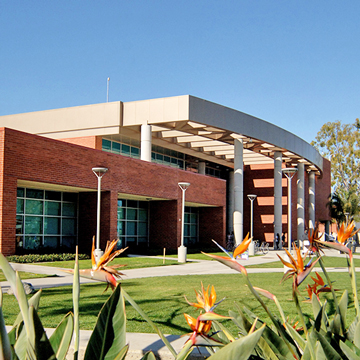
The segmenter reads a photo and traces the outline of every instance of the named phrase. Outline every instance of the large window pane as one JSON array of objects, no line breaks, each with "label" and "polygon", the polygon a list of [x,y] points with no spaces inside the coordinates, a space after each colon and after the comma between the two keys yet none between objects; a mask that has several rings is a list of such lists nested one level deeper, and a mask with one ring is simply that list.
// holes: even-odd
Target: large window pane
[{"label": "large window pane", "polygon": [[23,188],[17,188],[17,197],[24,197],[25,193],[25,189]]},{"label": "large window pane", "polygon": [[121,147],[120,143],[114,142],[112,142],[112,152],[118,154],[120,154],[121,150],[120,147]]},{"label": "large window pane", "polygon": [[46,201],[45,204],[45,215],[49,215],[60,216],[61,214],[61,203],[59,202]]},{"label": "large window pane", "polygon": [[44,190],[27,189],[26,190],[26,197],[30,198],[39,199],[43,199]]},{"label": "large window pane", "polygon": [[38,236],[27,236],[26,235],[25,240],[24,248],[27,249],[31,250],[35,250],[39,249],[42,243],[42,238]]},{"label": "large window pane", "polygon": [[43,201],[41,200],[34,200],[26,199],[26,206],[25,210],[26,214],[30,214],[41,215],[43,214]]},{"label": "large window pane", "polygon": [[118,207],[118,219],[125,219],[126,210],[127,209],[123,208]]},{"label": "large window pane", "polygon": [[64,252],[67,249],[71,251],[73,251],[75,247],[76,241],[76,237],[72,236],[64,236],[66,237],[62,237],[62,245]]},{"label": "large window pane", "polygon": [[42,219],[44,218],[37,216],[25,216],[25,234],[42,234]]},{"label": "large window pane", "polygon": [[118,236],[125,235],[125,221],[118,221],[117,226],[117,234]]},{"label": "large window pane", "polygon": [[126,215],[127,220],[137,220],[137,210],[135,209],[129,209],[128,207],[127,212],[127,217]]},{"label": "large window pane", "polygon": [[59,239],[61,238],[54,236],[45,236],[44,239],[44,247],[46,247],[56,249],[59,245]]},{"label": "large window pane", "polygon": [[147,221],[147,210],[143,209],[139,209],[139,220],[142,221]]},{"label": "large window pane", "polygon": [[61,201],[61,192],[51,191],[45,191],[45,199],[48,200]]},{"label": "large window pane", "polygon": [[17,199],[17,209],[16,213],[19,214],[23,214],[24,212],[24,199]]},{"label": "large window pane", "polygon": [[74,203],[63,203],[62,214],[62,216],[73,217],[77,216],[76,215],[76,204]]},{"label": "large window pane", "polygon": [[44,219],[44,234],[60,234],[60,218],[46,217]]},{"label": "large window pane", "polygon": [[23,234],[24,232],[23,225],[24,227],[24,217],[20,215],[17,215],[16,218],[16,234]]},{"label": "large window pane", "polygon": [[102,139],[102,149],[103,151],[107,151],[110,152],[111,150],[111,141],[104,139]]},{"label": "large window pane", "polygon": [[137,223],[135,222],[127,222],[126,235],[137,235],[136,231],[136,227]]}]

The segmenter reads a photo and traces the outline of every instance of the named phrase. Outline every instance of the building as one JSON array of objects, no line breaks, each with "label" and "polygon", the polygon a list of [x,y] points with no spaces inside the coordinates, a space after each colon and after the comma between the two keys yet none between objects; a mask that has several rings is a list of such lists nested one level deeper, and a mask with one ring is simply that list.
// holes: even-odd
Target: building
[{"label": "building", "polygon": [[174,97],[130,102],[115,102],[4,116],[0,116],[1,156],[0,226],[0,250],[4,255],[33,251],[45,251],[72,250],[77,242],[82,253],[89,251],[92,238],[96,231],[96,203],[97,180],[92,171],[93,166],[103,166],[109,169],[102,179],[101,224],[101,241],[103,249],[107,240],[119,238],[119,245],[148,249],[160,248],[175,249],[181,244],[181,191],[177,182],[185,181],[191,184],[186,193],[184,242],[189,247],[205,248],[211,246],[211,238],[225,245],[226,234],[234,230],[238,243],[250,229],[250,203],[247,194],[257,195],[254,205],[254,238],[272,243],[276,233],[287,232],[287,181],[280,169],[294,166],[298,170],[292,181],[292,239],[303,239],[306,228],[321,224],[327,227],[330,220],[326,206],[330,192],[330,164],[310,145],[296,136],[272,124],[235,110],[191,96]]}]

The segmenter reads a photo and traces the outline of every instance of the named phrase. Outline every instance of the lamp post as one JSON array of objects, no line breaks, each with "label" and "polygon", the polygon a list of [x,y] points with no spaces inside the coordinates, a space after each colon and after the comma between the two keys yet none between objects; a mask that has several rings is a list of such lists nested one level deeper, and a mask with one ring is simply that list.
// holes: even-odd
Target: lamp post
[{"label": "lamp post", "polygon": [[98,179],[97,201],[97,216],[96,237],[96,248],[94,253],[96,264],[98,261],[103,253],[100,248],[100,219],[101,197],[101,179],[103,176],[108,170],[108,168],[104,167],[93,167],[92,170],[97,177]]},{"label": "lamp post", "polygon": [[187,254],[187,249],[184,245],[184,219],[185,199],[185,192],[190,185],[190,183],[186,182],[179,182],[178,185],[182,191],[182,217],[181,222],[182,220],[181,229],[181,244],[179,248],[178,246],[178,262],[185,263]]},{"label": "lamp post", "polygon": [[288,181],[288,248],[289,254],[291,251],[291,180],[297,171],[297,168],[283,168],[282,170],[283,174],[287,177]]},{"label": "lamp post", "polygon": [[253,203],[257,196],[258,195],[252,194],[248,194],[247,196],[251,203],[250,218],[250,232],[251,242],[249,246],[249,255],[251,256],[255,255],[255,250],[253,238]]}]

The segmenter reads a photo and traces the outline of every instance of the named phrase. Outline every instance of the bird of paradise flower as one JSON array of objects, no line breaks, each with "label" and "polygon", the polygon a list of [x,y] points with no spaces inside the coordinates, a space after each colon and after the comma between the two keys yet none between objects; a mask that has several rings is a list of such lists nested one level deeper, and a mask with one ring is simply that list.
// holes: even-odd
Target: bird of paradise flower
[{"label": "bird of paradise flower", "polygon": [[[112,290],[114,290],[118,284],[117,279],[121,278],[122,273],[117,269],[126,265],[119,265],[121,264],[113,265],[108,265],[113,259],[125,251],[127,248],[120,249],[113,252],[117,244],[117,240],[108,241],[104,253],[96,263],[94,254],[95,248],[95,236],[93,239],[91,257],[92,265],[92,269],[83,269],[79,270],[79,275],[82,277],[107,283],[106,291],[110,285]],[[73,270],[64,270],[67,272],[73,273]]]},{"label": "bird of paradise flower", "polygon": [[282,282],[292,277],[293,277],[293,284],[296,289],[305,279],[309,274],[317,262],[321,258],[319,257],[314,261],[310,260],[307,265],[304,265],[304,261],[306,257],[306,254],[302,257],[300,248],[297,248],[296,244],[294,244],[294,248],[296,255],[296,261],[294,258],[285,248],[285,250],[290,262],[283,259],[277,254],[280,260],[285,266],[289,268],[289,269],[284,275],[281,281]]},{"label": "bird of paradise flower", "polygon": [[205,291],[203,284],[201,282],[201,291],[199,292],[195,291],[197,302],[189,302],[185,295],[185,299],[189,305],[198,309],[202,309],[206,312],[199,315],[196,319],[189,315],[184,313],[185,318],[192,331],[188,340],[191,342],[192,346],[222,346],[223,344],[213,337],[217,333],[210,333],[212,325],[212,321],[215,320],[229,319],[230,317],[220,315],[215,313],[214,310],[224,299],[216,302],[216,294],[214,286],[212,286],[210,291],[210,284]]}]

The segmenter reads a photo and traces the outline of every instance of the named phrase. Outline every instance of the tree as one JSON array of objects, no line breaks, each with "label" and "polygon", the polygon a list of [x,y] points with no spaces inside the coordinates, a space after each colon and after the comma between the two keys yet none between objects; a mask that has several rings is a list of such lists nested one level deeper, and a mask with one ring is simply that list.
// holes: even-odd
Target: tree
[{"label": "tree", "polygon": [[[360,196],[360,179],[359,175],[360,165],[360,122],[357,118],[354,124],[343,124],[339,121],[326,123],[322,126],[315,139],[311,144],[318,149],[322,156],[330,160],[331,164],[332,193],[330,203],[335,195],[335,202],[341,200],[341,209],[343,213],[349,213],[350,218],[359,214]],[[338,218],[343,216],[338,214]]]}]

